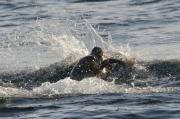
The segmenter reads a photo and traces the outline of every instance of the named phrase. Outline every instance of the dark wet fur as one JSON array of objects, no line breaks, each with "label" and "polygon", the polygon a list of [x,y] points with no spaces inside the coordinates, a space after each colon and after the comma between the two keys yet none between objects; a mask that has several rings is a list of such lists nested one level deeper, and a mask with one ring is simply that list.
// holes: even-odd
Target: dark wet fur
[{"label": "dark wet fur", "polygon": [[70,74],[70,78],[74,80],[80,81],[85,78],[98,76],[100,73],[101,67],[103,60],[103,52],[101,48],[99,47],[94,47],[91,52],[91,54],[80,59],[78,62],[73,68]]}]

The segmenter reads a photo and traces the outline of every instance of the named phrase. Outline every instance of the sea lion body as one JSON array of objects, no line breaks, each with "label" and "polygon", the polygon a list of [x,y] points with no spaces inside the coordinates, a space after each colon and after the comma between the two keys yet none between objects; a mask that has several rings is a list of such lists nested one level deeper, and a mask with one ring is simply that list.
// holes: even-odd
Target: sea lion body
[{"label": "sea lion body", "polygon": [[81,80],[84,78],[89,77],[93,77],[99,74],[100,63],[98,63],[94,60],[96,60],[95,57],[91,56],[87,56],[83,58],[75,65],[70,74],[70,78],[76,80],[80,81]]},{"label": "sea lion body", "polygon": [[74,80],[80,81],[84,78],[92,77],[97,76],[100,74],[101,70],[100,67],[101,69],[102,61],[103,61],[102,57],[103,53],[102,49],[98,47],[94,47],[90,55],[84,57],[79,60],[78,62],[73,68],[70,74],[70,78]]}]

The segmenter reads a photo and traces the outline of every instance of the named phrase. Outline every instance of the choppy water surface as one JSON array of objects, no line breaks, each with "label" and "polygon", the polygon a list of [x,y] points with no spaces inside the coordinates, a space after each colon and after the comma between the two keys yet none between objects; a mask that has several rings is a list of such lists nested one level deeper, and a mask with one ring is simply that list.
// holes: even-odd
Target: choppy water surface
[{"label": "choppy water surface", "polygon": [[[61,118],[103,118],[148,119],[160,118],[167,119],[178,119],[180,115],[180,104],[179,100],[180,96],[179,92],[180,78],[180,19],[180,2],[176,0],[88,0],[4,0],[0,2],[0,80],[0,117],[3,118]],[[74,81],[61,72],[71,69],[71,63],[88,54],[94,45],[101,46],[105,50],[117,53],[121,52],[129,59],[134,58],[137,60],[130,78],[131,83],[127,84],[114,84],[114,82],[106,82],[97,78],[87,78],[80,82]]]}]

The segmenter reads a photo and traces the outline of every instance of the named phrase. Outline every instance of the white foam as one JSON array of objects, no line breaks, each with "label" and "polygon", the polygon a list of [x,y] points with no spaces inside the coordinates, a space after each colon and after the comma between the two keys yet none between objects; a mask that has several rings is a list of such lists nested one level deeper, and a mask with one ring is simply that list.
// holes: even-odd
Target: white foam
[{"label": "white foam", "polygon": [[81,81],[78,81],[72,80],[69,78],[64,79],[59,81],[55,83],[52,83],[46,82],[41,85],[42,86],[36,87],[32,90],[19,89],[10,87],[4,87],[0,86],[0,97],[18,97],[29,98],[45,96],[50,97],[48,96],[58,95],[60,96],[66,94],[70,95],[81,94],[100,94],[115,93],[122,94],[120,93],[135,94],[143,94],[156,93],[160,93],[164,92],[167,93],[171,93],[177,91],[179,91],[180,89],[179,87],[142,87],[144,88],[137,87],[133,87],[125,85],[116,85],[112,82],[107,82],[102,80],[102,79],[91,77],[93,78],[87,78]]},{"label": "white foam", "polygon": [[4,87],[0,86],[0,97],[31,97],[35,96],[32,91],[24,90],[25,89],[20,89],[9,87]]},{"label": "white foam", "polygon": [[95,78],[87,78],[81,81],[79,81],[71,80],[70,78],[66,78],[55,83],[50,83],[48,82],[44,83],[39,87],[33,89],[33,93],[41,95],[52,95],[71,94],[95,94],[114,93],[151,93],[168,92],[172,92],[178,90],[180,89],[178,88],[172,88],[148,87],[141,88],[139,87],[132,87],[125,85],[116,85],[112,82],[108,82],[101,80],[103,79]]}]

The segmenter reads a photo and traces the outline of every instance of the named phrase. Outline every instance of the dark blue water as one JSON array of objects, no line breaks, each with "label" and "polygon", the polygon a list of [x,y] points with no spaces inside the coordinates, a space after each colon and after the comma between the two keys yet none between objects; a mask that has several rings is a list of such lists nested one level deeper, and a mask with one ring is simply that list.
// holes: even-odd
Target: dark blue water
[{"label": "dark blue water", "polygon": [[[98,118],[147,119],[163,118],[164,119],[178,119],[180,115],[180,104],[179,100],[180,96],[179,92],[180,70],[180,3],[178,0],[113,0],[37,0],[2,0],[0,3],[0,95],[0,117],[4,119],[17,118],[17,119],[44,118]],[[119,84],[114,84],[114,82],[106,82],[97,78],[88,78],[80,82],[74,81],[67,77],[62,72],[70,67],[71,63],[88,54],[90,50],[95,45],[99,45],[106,51],[121,52],[129,59],[136,59],[133,71],[130,78],[131,83]]]},{"label": "dark blue water", "polygon": [[100,95],[94,94],[96,95],[67,96],[51,99],[37,98],[39,99],[14,99],[10,104],[4,105],[0,108],[1,112],[1,116],[5,117],[22,118],[125,118],[132,119],[136,118],[141,119],[147,118],[145,119],[163,118],[167,119],[172,118],[179,118],[179,98],[178,94],[152,94],[142,95],[114,94],[110,94]]}]

